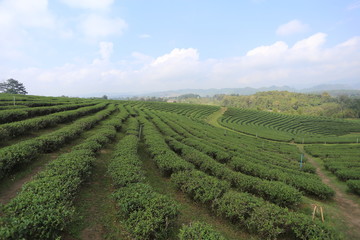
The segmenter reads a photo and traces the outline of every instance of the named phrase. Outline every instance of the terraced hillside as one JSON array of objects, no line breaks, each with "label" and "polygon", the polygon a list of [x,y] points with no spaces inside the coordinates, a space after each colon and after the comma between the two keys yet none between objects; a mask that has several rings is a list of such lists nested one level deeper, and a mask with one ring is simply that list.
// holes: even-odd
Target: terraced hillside
[{"label": "terraced hillside", "polygon": [[[21,102],[35,102],[43,104],[11,108],[12,97],[0,95],[0,100],[5,108],[0,113],[4,120],[0,125],[0,200],[1,204],[0,223],[0,239],[225,239],[350,239],[360,233],[350,222],[343,223],[345,218],[337,208],[336,191],[318,175],[318,168],[305,158],[300,164],[301,150],[295,144],[272,141],[236,132],[230,128],[214,126],[208,123],[209,118],[222,115],[220,107],[165,103],[88,100],[23,96]],[[314,205],[323,207],[325,216],[324,223],[319,211],[312,217]],[[314,152],[318,147],[307,146],[306,151],[315,155],[323,156]],[[283,130],[274,128],[278,133]],[[347,157],[352,160],[355,155]]]},{"label": "terraced hillside", "polygon": [[229,108],[219,121],[221,125],[247,134],[273,140],[286,141],[294,141],[298,143],[313,143],[336,142],[346,142],[353,143],[357,142],[360,135],[360,120],[345,120],[321,117],[289,115],[284,114],[244,109]]}]

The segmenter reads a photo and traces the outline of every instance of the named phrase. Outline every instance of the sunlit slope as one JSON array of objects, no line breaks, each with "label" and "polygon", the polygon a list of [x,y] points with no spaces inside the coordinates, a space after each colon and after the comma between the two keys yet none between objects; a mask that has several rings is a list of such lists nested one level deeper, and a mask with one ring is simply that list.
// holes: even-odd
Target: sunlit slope
[{"label": "sunlit slope", "polygon": [[229,108],[219,120],[219,123],[223,126],[241,132],[263,138],[282,141],[294,141],[300,143],[306,143],[317,142],[321,143],[328,142],[356,142],[358,137],[360,137],[360,121],[352,120],[335,119],[331,118],[307,116],[290,115],[245,109]]}]

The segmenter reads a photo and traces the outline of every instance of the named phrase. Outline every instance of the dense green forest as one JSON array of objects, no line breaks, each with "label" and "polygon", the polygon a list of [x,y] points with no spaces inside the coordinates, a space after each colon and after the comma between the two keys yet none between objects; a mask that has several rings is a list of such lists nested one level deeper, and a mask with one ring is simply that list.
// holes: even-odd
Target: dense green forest
[{"label": "dense green forest", "polygon": [[246,96],[240,95],[216,95],[212,97],[207,97],[203,98],[189,94],[185,97],[180,95],[176,100],[179,102],[201,104],[206,104],[219,105],[229,107],[243,108],[277,112],[301,115],[321,116],[345,118],[360,118],[360,98],[355,96],[341,95],[342,96],[333,97],[326,92],[319,94],[310,94],[296,93],[285,91],[269,91],[267,92],[260,92],[253,95]]}]

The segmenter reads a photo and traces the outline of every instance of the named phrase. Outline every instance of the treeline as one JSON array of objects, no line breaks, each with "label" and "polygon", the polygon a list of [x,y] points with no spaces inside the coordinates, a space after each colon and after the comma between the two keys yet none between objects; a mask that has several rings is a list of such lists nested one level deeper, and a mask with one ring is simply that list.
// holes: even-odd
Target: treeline
[{"label": "treeline", "polygon": [[181,102],[204,104],[211,104],[232,107],[252,109],[301,115],[324,116],[328,117],[349,118],[360,118],[360,97],[343,95],[336,97],[332,97],[326,92],[319,94],[310,94],[296,93],[284,91],[270,91],[266,92],[260,92],[253,95],[246,96],[240,95],[216,95],[212,97],[204,98],[189,98]]}]

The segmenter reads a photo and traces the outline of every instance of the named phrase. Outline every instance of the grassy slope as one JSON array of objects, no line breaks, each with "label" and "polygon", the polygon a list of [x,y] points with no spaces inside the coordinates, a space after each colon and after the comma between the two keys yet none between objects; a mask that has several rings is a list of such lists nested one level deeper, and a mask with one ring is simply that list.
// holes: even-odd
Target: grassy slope
[{"label": "grassy slope", "polygon": [[[343,239],[356,239],[360,234],[360,230],[359,219],[357,209],[360,209],[360,198],[356,195],[348,192],[348,188],[345,183],[340,181],[330,172],[326,170],[321,159],[311,157],[312,162],[311,164],[315,165],[321,173],[320,175],[325,183],[336,190],[336,197],[333,199],[324,201],[312,198],[306,197],[303,198],[303,202],[299,208],[299,211],[309,215],[313,214],[311,210],[315,205],[323,207],[324,213],[325,221],[330,222]],[[209,116],[206,120],[211,125],[225,129],[229,131],[236,132],[236,131],[225,127],[219,124],[218,120],[226,110],[224,106],[222,109]],[[299,150],[302,152],[306,153],[303,148],[304,145],[298,144]],[[316,216],[320,218],[320,214]],[[236,133],[243,134],[238,132]]]}]

